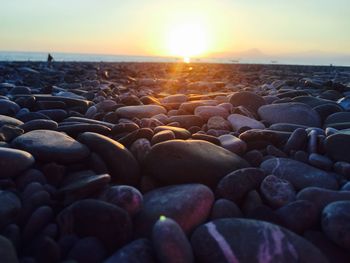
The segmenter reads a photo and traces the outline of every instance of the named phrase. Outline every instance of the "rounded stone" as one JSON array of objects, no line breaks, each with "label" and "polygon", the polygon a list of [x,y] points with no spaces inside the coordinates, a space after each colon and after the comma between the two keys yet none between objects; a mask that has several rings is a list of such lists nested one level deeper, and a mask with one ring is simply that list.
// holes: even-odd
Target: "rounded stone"
[{"label": "rounded stone", "polygon": [[0,236],[0,258],[2,262],[11,263],[17,263],[19,262],[17,256],[16,251],[12,243],[8,239],[1,235]]},{"label": "rounded stone", "polygon": [[311,202],[315,205],[319,212],[326,206],[331,203],[339,201],[350,201],[350,191],[338,191],[320,188],[318,187],[309,187],[304,189],[297,194],[297,200],[306,200]]},{"label": "rounded stone", "polygon": [[153,136],[151,141],[152,145],[165,141],[171,140],[175,139],[175,135],[173,131],[169,130],[164,130],[157,133]]},{"label": "rounded stone", "polygon": [[152,232],[152,239],[155,251],[159,262],[175,263],[184,262],[189,263],[193,262],[193,255],[191,246],[185,234],[179,225],[175,221],[170,218],[166,218],[165,216],[161,216],[159,220],[154,224]]},{"label": "rounded stone", "polygon": [[241,158],[235,154],[227,150],[208,142],[199,140],[189,140],[185,141],[179,140],[171,140],[154,145],[145,160],[145,168],[151,176],[155,178],[164,184],[199,183],[201,183],[213,187],[226,174],[239,168],[248,167],[248,164]]},{"label": "rounded stone", "polygon": [[350,130],[345,130],[343,131],[339,131],[338,133],[328,136],[325,140],[325,148],[327,153],[330,157],[336,161],[341,161],[350,162],[350,156],[348,153],[350,146]]},{"label": "rounded stone", "polygon": [[111,252],[130,241],[132,233],[132,226],[130,218],[126,211],[114,205],[102,201],[91,199],[86,199],[78,201],[61,211],[57,218],[57,222],[60,229],[61,236],[75,234],[79,237],[89,237],[89,236],[98,238],[110,252]]},{"label": "rounded stone", "polygon": [[253,129],[264,129],[265,127],[265,125],[258,121],[254,119],[238,114],[230,114],[227,119],[230,123],[234,131],[237,131],[244,127],[247,127]]},{"label": "rounded stone", "polygon": [[221,107],[217,106],[199,106],[194,110],[194,114],[197,116],[201,117],[203,120],[208,121],[208,119],[209,119],[214,116],[220,116],[224,118],[227,118],[229,114],[227,110]]},{"label": "rounded stone", "polygon": [[311,202],[306,200],[297,200],[286,205],[276,210],[275,211],[283,223],[283,226],[296,233],[301,234],[305,231],[313,226],[317,223],[319,216],[319,212],[315,205]]},{"label": "rounded stone", "polygon": [[104,201],[118,206],[122,208],[128,212],[130,216],[133,216],[137,214],[140,210],[142,206],[143,201],[143,197],[139,190],[131,186],[123,185],[118,185],[116,186],[112,186],[108,188],[101,194],[100,199]]},{"label": "rounded stone", "polygon": [[322,228],[324,232],[327,236],[329,238],[338,245],[343,248],[349,251],[350,249],[350,201],[337,201],[339,202],[334,202],[330,204],[325,207],[322,213]]},{"label": "rounded stone", "polygon": [[90,132],[86,132],[79,135],[78,140],[82,143],[88,146],[90,150],[98,154],[103,160],[108,167],[112,182],[121,184],[136,185],[139,181],[139,167],[137,162],[131,152],[121,144],[114,140],[102,135],[95,133]]},{"label": "rounded stone", "polygon": [[260,186],[260,189],[262,196],[266,201],[272,208],[278,208],[283,206],[295,200],[296,196],[296,194],[293,186],[289,181],[282,179],[279,178],[273,175],[267,175],[269,176],[265,177]]},{"label": "rounded stone", "polygon": [[13,222],[19,214],[22,206],[21,204],[21,200],[13,193],[9,191],[4,191],[0,190],[0,229]]},{"label": "rounded stone", "polygon": [[222,218],[226,218],[243,217],[243,215],[239,207],[233,202],[229,200],[225,199],[219,199],[217,200],[216,200],[213,206],[210,217],[212,220]]},{"label": "rounded stone", "polygon": [[288,181],[298,190],[311,186],[312,186],[330,189],[338,189],[338,183],[334,175],[325,171],[316,168],[308,165],[302,162],[286,158],[272,158],[263,162],[260,166],[262,170],[269,174],[272,174],[280,178]]},{"label": "rounded stone", "polygon": [[31,154],[25,151],[15,149],[0,147],[0,178],[7,178],[15,176],[24,171],[34,164],[35,160]]},{"label": "rounded stone", "polygon": [[152,243],[147,239],[137,239],[132,242],[118,250],[112,255],[103,262],[106,263],[127,262],[134,263],[152,263],[156,262]]},{"label": "rounded stone", "polygon": [[12,146],[29,152],[38,160],[45,162],[73,163],[80,161],[84,159],[88,156],[90,152],[88,148],[82,144],[70,137],[62,133],[54,131],[46,130],[36,130],[24,134],[18,137],[12,141]]},{"label": "rounded stone", "polygon": [[236,203],[240,203],[246,194],[251,190],[258,189],[261,183],[266,175],[261,169],[257,168],[246,168],[240,169],[235,171],[228,174],[220,180],[218,184],[215,192],[218,197],[224,198],[232,201]]},{"label": "rounded stone", "polygon": [[221,147],[222,147],[236,154],[242,155],[240,154],[242,154],[246,151],[247,147],[246,143],[240,139],[230,134],[225,134],[218,137],[218,138],[220,141]]},{"label": "rounded stone", "polygon": [[106,257],[107,253],[107,252],[103,245],[97,238],[91,237],[87,237],[79,240],[73,247],[69,253],[67,258],[75,261],[73,262],[95,263],[99,263],[104,261],[102,260]]},{"label": "rounded stone", "polygon": [[161,106],[157,105],[138,105],[136,106],[129,106],[121,107],[116,110],[116,112],[120,117],[125,118],[131,119],[136,117],[140,119],[145,118],[150,118],[155,115],[160,114],[164,114],[167,112],[165,108]]},{"label": "rounded stone", "polygon": [[193,229],[205,221],[209,215],[214,201],[214,196],[211,190],[206,186],[199,184],[184,184],[180,185],[158,188],[145,194],[144,197],[143,207],[136,217],[134,223],[137,232],[142,236],[149,236],[153,225],[162,215],[173,219],[178,223],[186,234],[190,233]]},{"label": "rounded stone", "polygon": [[23,132],[27,132],[35,130],[53,130],[57,129],[58,125],[57,122],[51,120],[41,119],[37,119],[39,120],[35,120],[29,121],[19,126],[19,128],[23,129],[25,131]]},{"label": "rounded stone", "polygon": [[260,96],[251,92],[245,91],[240,91],[242,92],[237,92],[233,94],[230,98],[230,102],[234,107],[239,106],[243,106],[249,110],[254,113],[256,113],[260,107],[266,104],[265,99]]},{"label": "rounded stone", "polygon": [[304,125],[312,127],[321,127],[321,120],[319,114],[309,106],[303,103],[298,103],[292,102],[294,103],[282,103],[266,105],[260,107],[258,112],[261,119],[265,120],[270,124],[286,122],[287,123],[297,124]]},{"label": "rounded stone", "polygon": [[[209,118],[207,122],[208,130],[212,129],[217,130],[225,130],[230,131],[232,126],[231,125],[226,119],[220,116],[214,116],[210,118]],[[200,126],[202,126],[201,124]]]},{"label": "rounded stone", "polygon": [[23,122],[15,118],[4,115],[0,115],[0,127],[6,124],[16,126],[22,125],[23,123]]},{"label": "rounded stone", "polygon": [[198,227],[192,235],[191,240],[196,262],[202,263],[211,262],[248,262],[250,263],[259,262],[328,262],[320,250],[303,238],[284,228],[267,222],[248,219],[231,219],[220,219],[212,221]]},{"label": "rounded stone", "polygon": [[9,100],[0,99],[0,114],[2,115],[13,116],[20,110],[20,106],[16,103]]}]

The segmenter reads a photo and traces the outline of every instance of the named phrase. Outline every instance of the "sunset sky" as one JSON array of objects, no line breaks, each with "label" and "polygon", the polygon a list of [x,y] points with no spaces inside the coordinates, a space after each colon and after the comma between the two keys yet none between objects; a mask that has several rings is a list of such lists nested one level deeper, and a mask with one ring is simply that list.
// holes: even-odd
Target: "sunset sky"
[{"label": "sunset sky", "polygon": [[69,52],[135,55],[178,56],[203,56],[232,54],[249,50],[271,54],[292,54],[306,52],[323,52],[329,54],[350,54],[350,0],[243,0],[195,1],[181,0],[173,1],[151,0],[13,0],[1,2],[0,15],[0,51],[28,51]]}]

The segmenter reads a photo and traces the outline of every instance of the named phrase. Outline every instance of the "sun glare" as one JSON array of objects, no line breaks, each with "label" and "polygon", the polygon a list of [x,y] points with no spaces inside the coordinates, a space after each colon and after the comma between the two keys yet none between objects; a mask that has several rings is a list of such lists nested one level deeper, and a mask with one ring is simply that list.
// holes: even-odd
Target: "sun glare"
[{"label": "sun glare", "polygon": [[188,63],[191,57],[202,55],[208,50],[208,37],[205,25],[198,22],[184,22],[173,26],[168,32],[168,45],[169,53],[174,56],[180,56],[184,58],[184,62]]}]

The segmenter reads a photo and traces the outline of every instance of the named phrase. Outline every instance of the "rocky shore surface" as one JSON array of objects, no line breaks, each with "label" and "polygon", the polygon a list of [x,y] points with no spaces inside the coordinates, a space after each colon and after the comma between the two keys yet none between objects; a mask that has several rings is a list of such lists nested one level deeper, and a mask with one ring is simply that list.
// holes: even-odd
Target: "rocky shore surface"
[{"label": "rocky shore surface", "polygon": [[0,262],[47,263],[184,262],[350,262],[350,68],[299,66],[141,63],[53,63],[50,67],[44,63],[30,62],[15,63],[1,62],[0,70]]}]

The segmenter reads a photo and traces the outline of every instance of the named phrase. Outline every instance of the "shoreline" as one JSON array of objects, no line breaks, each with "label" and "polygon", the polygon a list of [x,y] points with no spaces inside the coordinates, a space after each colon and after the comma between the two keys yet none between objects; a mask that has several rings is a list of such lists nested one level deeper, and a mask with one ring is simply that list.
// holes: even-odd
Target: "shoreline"
[{"label": "shoreline", "polygon": [[50,66],[45,62],[0,62],[0,203],[5,204],[0,211],[0,247],[6,247],[5,256],[23,262],[59,262],[73,260],[85,262],[93,257],[94,262],[156,262],[160,256],[167,258],[175,252],[180,262],[261,262],[268,258],[274,261],[336,262],[349,262],[350,192],[350,67],[306,66],[247,64],[101,62],[53,62]]}]

